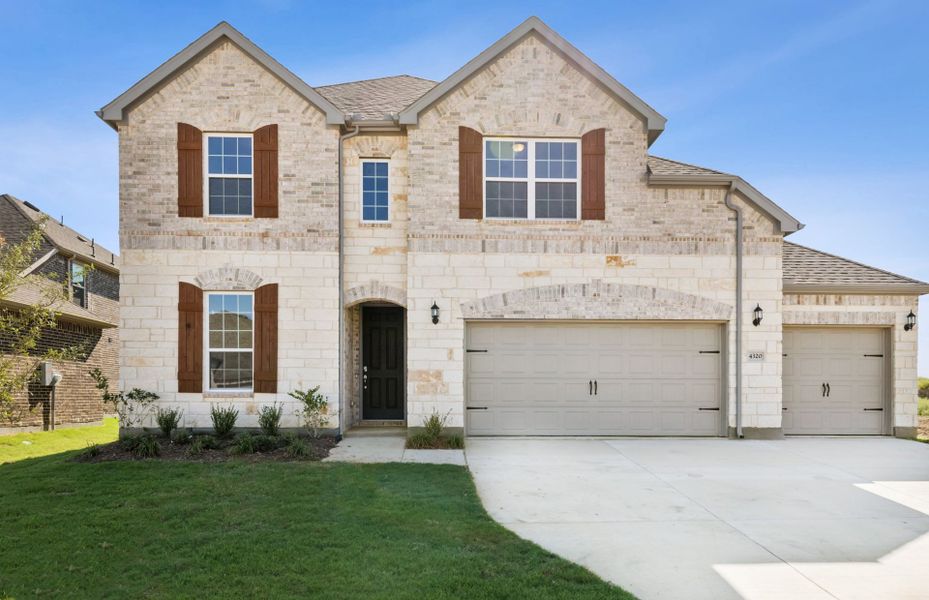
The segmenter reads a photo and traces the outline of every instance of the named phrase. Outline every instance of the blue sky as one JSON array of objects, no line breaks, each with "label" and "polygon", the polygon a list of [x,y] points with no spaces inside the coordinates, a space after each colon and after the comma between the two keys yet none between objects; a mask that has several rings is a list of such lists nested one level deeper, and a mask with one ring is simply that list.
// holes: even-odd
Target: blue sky
[{"label": "blue sky", "polygon": [[[5,25],[0,69],[0,190],[28,200],[109,247],[117,247],[117,136],[92,113],[216,23],[226,19],[312,86],[401,73],[439,79],[448,75],[531,14],[536,14],[669,119],[666,131],[652,147],[653,153],[739,174],[808,225],[791,240],[929,281],[929,144],[929,3],[920,0],[696,2],[470,2],[465,12],[459,2],[333,3],[266,0],[255,2],[56,2],[0,0]],[[929,320],[921,330],[920,372],[929,376]]]}]

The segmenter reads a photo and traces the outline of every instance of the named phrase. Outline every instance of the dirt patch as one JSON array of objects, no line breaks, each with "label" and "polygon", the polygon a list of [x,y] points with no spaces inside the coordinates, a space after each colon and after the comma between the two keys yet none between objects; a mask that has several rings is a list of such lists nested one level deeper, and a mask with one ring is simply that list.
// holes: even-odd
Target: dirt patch
[{"label": "dirt patch", "polygon": [[919,416],[918,419],[918,437],[922,439],[929,440],[929,416]]},{"label": "dirt patch", "polygon": [[[331,450],[339,441],[334,437],[323,437],[317,438],[303,437],[299,438],[305,450],[299,454],[294,453],[287,438],[281,437],[271,441],[267,449],[241,453],[238,437],[221,440],[209,438],[216,447],[197,448],[196,437],[189,442],[182,443],[152,436],[158,447],[158,456],[144,458],[145,460],[205,462],[222,462],[234,459],[253,462],[276,461],[280,462],[303,461],[319,461],[328,456]],[[132,451],[132,444],[125,440],[89,447],[74,458],[74,462],[98,462],[143,460]]]}]

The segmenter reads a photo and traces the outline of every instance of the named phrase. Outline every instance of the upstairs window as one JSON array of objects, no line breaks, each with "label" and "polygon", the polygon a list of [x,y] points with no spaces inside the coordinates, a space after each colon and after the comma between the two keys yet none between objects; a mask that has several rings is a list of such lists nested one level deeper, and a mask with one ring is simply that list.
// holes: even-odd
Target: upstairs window
[{"label": "upstairs window", "polygon": [[88,304],[87,291],[87,265],[78,261],[72,260],[70,263],[69,273],[70,293],[71,299],[73,303],[83,308],[87,308]]},{"label": "upstairs window", "polygon": [[507,219],[546,219],[577,220],[579,213],[579,140],[515,139],[484,139],[485,217]]},{"label": "upstairs window", "polygon": [[206,347],[208,359],[207,388],[211,390],[251,390],[253,386],[253,343],[254,323],[253,298],[252,293],[207,293],[208,326]]},{"label": "upstairs window", "polygon": [[253,214],[253,163],[252,135],[206,134],[207,141],[206,166],[208,214],[216,216],[249,216]]},{"label": "upstairs window", "polygon": [[362,204],[361,209],[363,222],[388,222],[390,217],[389,212],[389,163],[385,160],[362,160]]}]

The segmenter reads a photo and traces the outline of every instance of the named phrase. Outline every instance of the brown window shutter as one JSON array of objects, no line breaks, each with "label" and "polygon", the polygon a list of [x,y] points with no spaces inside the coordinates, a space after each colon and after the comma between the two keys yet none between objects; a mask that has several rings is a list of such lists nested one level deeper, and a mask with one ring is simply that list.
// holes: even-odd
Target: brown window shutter
[{"label": "brown window shutter", "polygon": [[605,220],[605,129],[597,129],[584,134],[581,141],[582,167],[581,215],[582,220]]},{"label": "brown window shutter", "polygon": [[197,128],[185,123],[178,123],[177,147],[178,151],[178,216],[183,217],[203,217],[203,160],[202,147],[203,141],[202,132]]},{"label": "brown window shutter", "polygon": [[254,132],[254,217],[259,218],[278,218],[278,127],[275,123],[262,127]]},{"label": "brown window shutter", "polygon": [[459,219],[481,219],[483,215],[483,183],[482,152],[483,138],[481,132],[460,125],[459,130]]},{"label": "brown window shutter", "polygon": [[203,331],[203,291],[198,287],[192,284],[181,282],[179,286],[179,295],[178,312],[179,316],[178,333],[178,392],[201,393],[203,380],[203,348],[204,344]]},{"label": "brown window shutter", "polygon": [[259,393],[277,393],[278,322],[278,284],[266,284],[256,289],[255,294],[254,377],[254,392]]}]

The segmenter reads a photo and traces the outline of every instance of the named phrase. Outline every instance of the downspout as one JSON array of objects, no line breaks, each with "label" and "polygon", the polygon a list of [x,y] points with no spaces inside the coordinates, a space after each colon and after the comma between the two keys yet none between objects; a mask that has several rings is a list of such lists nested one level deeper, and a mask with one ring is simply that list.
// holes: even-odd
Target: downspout
[{"label": "downspout", "polygon": [[736,350],[736,401],[735,405],[736,421],[736,438],[743,439],[742,424],[742,346],[743,324],[742,306],[743,270],[742,264],[743,260],[743,213],[740,207],[732,203],[732,193],[735,187],[735,182],[731,182],[726,191],[725,206],[736,213],[736,338],[735,342]]},{"label": "downspout", "polygon": [[[340,135],[338,146],[338,285],[339,289],[338,296],[338,361],[339,417],[339,431],[340,435],[344,434],[346,421],[343,411],[345,407],[343,356],[344,318],[344,225],[343,206],[344,202],[343,161],[343,142],[358,135],[360,130],[358,125],[354,124],[351,132]],[[346,124],[351,123],[352,118],[350,114],[346,120]]]}]

